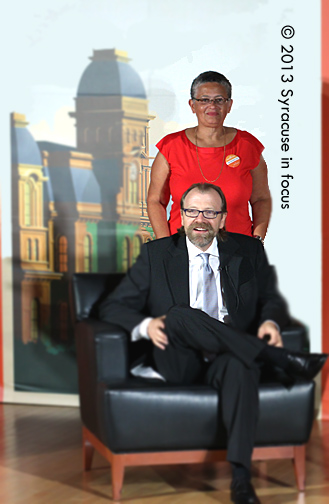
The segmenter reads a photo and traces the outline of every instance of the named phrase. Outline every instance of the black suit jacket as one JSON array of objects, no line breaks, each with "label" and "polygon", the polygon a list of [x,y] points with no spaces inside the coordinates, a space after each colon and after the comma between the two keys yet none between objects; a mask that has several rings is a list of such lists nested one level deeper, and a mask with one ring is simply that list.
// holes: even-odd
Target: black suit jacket
[{"label": "black suit jacket", "polygon": [[[185,236],[175,235],[144,244],[140,256],[115,291],[107,297],[100,307],[100,318],[119,325],[130,332],[147,316],[156,317],[165,315],[173,305],[189,304],[189,274],[188,255]],[[227,233],[227,240],[218,242],[219,249],[221,282],[231,325],[255,335],[260,324],[266,320],[273,320],[282,328],[288,321],[287,305],[277,289],[274,269],[269,265],[262,244],[257,239],[234,233]]]}]

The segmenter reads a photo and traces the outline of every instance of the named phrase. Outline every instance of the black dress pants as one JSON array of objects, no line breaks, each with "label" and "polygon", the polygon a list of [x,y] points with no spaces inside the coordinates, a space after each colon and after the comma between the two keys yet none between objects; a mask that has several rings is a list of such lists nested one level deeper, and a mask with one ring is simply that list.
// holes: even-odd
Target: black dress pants
[{"label": "black dress pants", "polygon": [[[156,367],[160,374],[169,382],[180,384],[189,384],[197,382],[201,377],[205,382],[218,390],[224,424],[227,430],[228,441],[227,458],[230,462],[239,463],[250,469],[252,451],[254,444],[258,415],[259,396],[258,391],[260,371],[255,359],[266,344],[254,336],[241,332],[210,317],[204,312],[185,306],[175,306],[168,312],[165,322],[169,343],[164,351],[154,346],[153,355]],[[204,352],[216,354],[214,360],[206,365],[204,361]]]}]

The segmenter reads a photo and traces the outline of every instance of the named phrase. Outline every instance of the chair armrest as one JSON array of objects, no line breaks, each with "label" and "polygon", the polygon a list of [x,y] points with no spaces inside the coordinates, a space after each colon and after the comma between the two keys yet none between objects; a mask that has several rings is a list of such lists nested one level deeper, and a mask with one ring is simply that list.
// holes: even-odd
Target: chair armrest
[{"label": "chair armrest", "polygon": [[309,351],[309,340],[307,328],[303,324],[296,320],[292,319],[290,324],[282,330],[282,335],[283,343],[284,347],[297,352],[305,351]]},{"label": "chair armrest", "polygon": [[128,335],[123,329],[113,324],[93,319],[86,319],[81,322],[78,322],[75,329],[79,374],[88,376],[99,382],[104,382],[108,384],[126,379],[129,375],[128,344]]},{"label": "chair armrest", "polygon": [[92,319],[84,319],[83,321],[76,323],[75,330],[79,385],[80,406],[81,418],[84,425],[97,436],[99,436],[98,402],[97,395],[98,384],[101,382],[108,385],[125,381],[129,375],[128,362],[128,336],[126,332],[120,328],[112,324]]}]

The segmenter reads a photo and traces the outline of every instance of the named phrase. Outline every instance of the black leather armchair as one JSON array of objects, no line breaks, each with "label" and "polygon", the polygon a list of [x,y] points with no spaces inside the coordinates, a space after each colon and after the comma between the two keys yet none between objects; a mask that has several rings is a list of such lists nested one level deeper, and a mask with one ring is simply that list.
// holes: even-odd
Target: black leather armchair
[{"label": "black leather armchair", "polygon": [[[140,346],[148,342],[131,343],[128,334],[120,328],[97,319],[97,308],[102,298],[118,284],[123,274],[74,274],[73,281],[80,403],[83,432],[83,454],[84,470],[90,470],[93,452],[95,448],[111,463],[113,500],[119,500],[123,483],[125,466],[142,465],[195,463],[225,460],[226,432],[222,423],[217,391],[206,385],[175,386],[156,380],[146,380],[132,377],[129,372],[130,362],[138,357]],[[300,491],[304,490],[305,474],[305,445],[310,435],[314,412],[314,382],[298,381],[292,386],[285,386],[273,379],[260,384],[260,413],[253,459],[258,460],[289,458],[294,462],[297,484]],[[304,326],[297,323],[283,333],[284,345],[298,351],[303,350],[309,345]]]}]

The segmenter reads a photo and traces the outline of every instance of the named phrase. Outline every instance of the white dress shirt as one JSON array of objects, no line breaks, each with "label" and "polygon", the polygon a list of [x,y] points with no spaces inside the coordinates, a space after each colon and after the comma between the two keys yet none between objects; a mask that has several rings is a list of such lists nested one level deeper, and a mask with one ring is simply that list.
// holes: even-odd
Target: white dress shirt
[{"label": "white dress shirt", "polygon": [[[189,260],[189,284],[190,304],[191,308],[202,309],[203,305],[203,274],[204,262],[201,255],[202,251],[198,248],[186,237],[186,241]],[[223,301],[219,269],[220,264],[220,260],[216,238],[214,239],[209,248],[204,252],[209,254],[209,263],[214,273],[215,277],[218,299],[218,320],[223,321],[224,317],[228,313]]]}]

